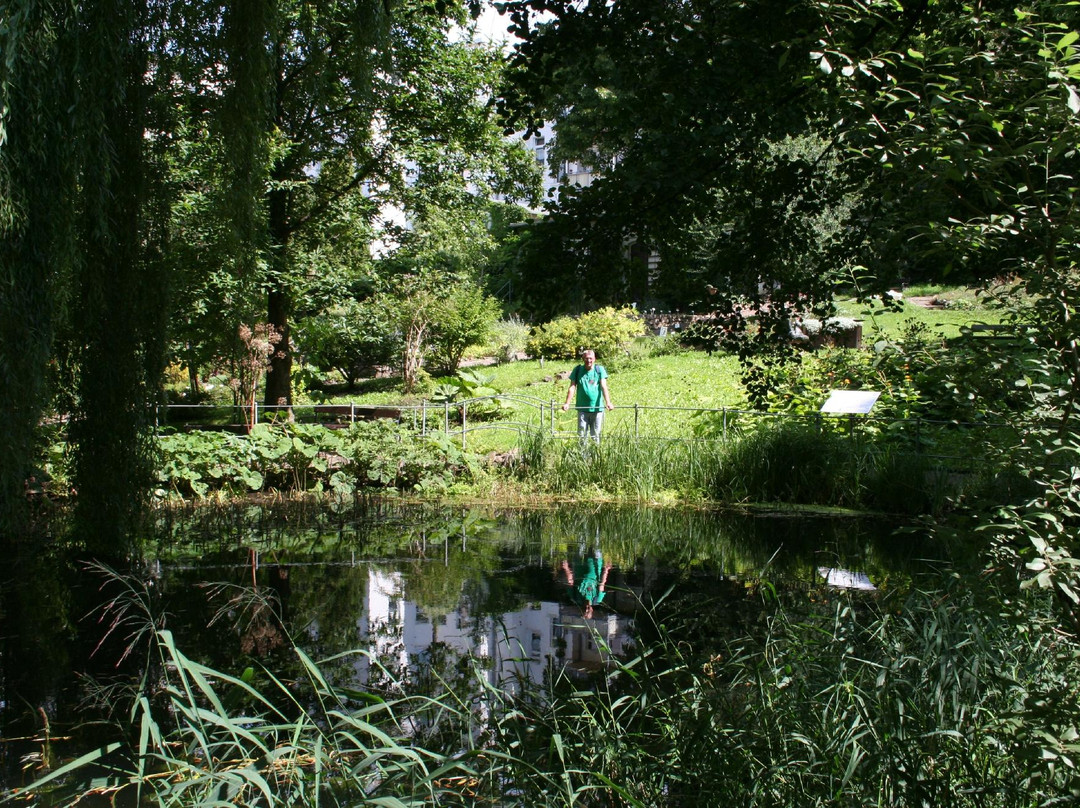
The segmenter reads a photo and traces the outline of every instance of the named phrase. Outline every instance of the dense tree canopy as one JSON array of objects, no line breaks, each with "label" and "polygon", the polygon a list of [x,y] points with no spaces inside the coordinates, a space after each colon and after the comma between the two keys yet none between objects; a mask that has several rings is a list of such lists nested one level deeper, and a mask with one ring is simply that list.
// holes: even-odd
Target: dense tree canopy
[{"label": "dense tree canopy", "polygon": [[[267,377],[265,402],[272,405],[291,402],[291,325],[304,282],[298,239],[314,229],[325,250],[326,223],[342,213],[341,206],[350,196],[361,194],[370,201],[367,213],[371,219],[388,203],[415,210],[436,201],[444,205],[468,204],[490,192],[527,194],[527,162],[502,137],[485,105],[484,95],[499,71],[498,55],[452,35],[452,25],[467,22],[463,4],[399,3],[390,12],[380,0],[352,0],[318,4],[264,0],[246,6],[232,5],[222,10],[230,68],[220,118],[232,174],[228,188],[246,189],[231,209],[254,274],[267,296],[267,321],[283,336]],[[467,183],[474,192],[461,193]]]},{"label": "dense tree canopy", "polygon": [[333,270],[347,301],[365,296],[370,244],[385,206],[476,205],[489,192],[527,195],[535,172],[522,150],[505,142],[485,98],[500,69],[498,53],[470,44],[459,28],[467,23],[468,4],[355,0],[313,3],[294,0],[96,2],[61,3],[3,0],[0,4],[0,269],[3,405],[14,421],[5,434],[0,503],[5,526],[19,523],[50,392],[71,415],[83,536],[97,549],[121,547],[149,471],[148,434],[170,335],[173,355],[194,366],[243,355],[239,329],[266,320],[278,336],[264,396],[272,404],[291,401],[292,325],[299,299],[307,309],[334,306],[321,276]]},{"label": "dense tree canopy", "polygon": [[[581,161],[602,173],[588,188],[569,189],[550,223],[537,230],[543,253],[562,249],[545,277],[552,291],[571,276],[584,300],[645,301],[649,294],[682,307],[698,301],[705,283],[737,297],[754,298],[757,281],[777,282],[812,299],[826,294],[837,271],[861,265],[885,284],[924,277],[986,278],[1023,267],[1070,208],[1076,121],[1075,7],[1065,2],[1010,3],[772,2],[727,3],[716,0],[575,3],[518,1],[501,4],[522,41],[513,58],[514,73],[502,100],[510,125],[528,127],[545,118],[557,121],[556,159]],[[661,264],[650,278],[625,266],[629,238],[660,252]]]},{"label": "dense tree canopy", "polygon": [[[16,521],[51,394],[70,415],[84,525],[108,547],[124,534],[149,465],[145,437],[167,357],[201,368],[240,355],[238,328],[266,320],[279,334],[264,398],[271,404],[291,401],[292,327],[299,318],[324,325],[342,311],[379,305],[402,288],[393,316],[419,326],[451,289],[477,300],[483,283],[513,296],[535,317],[622,303],[708,308],[729,328],[757,309],[756,350],[775,338],[793,309],[826,308],[837,282],[868,292],[910,277],[1019,278],[1035,305],[1015,313],[1037,325],[1036,339],[1068,379],[1053,401],[1070,413],[1080,386],[1077,250],[1078,7],[1064,0],[899,3],[894,0],[634,0],[513,0],[500,4],[521,41],[497,98],[505,126],[522,131],[555,121],[554,161],[580,161],[599,172],[590,187],[566,188],[553,215],[527,231],[519,228],[499,253],[486,230],[488,193],[526,194],[531,162],[505,142],[487,103],[502,71],[498,55],[454,35],[470,11],[466,3],[270,0],[233,2],[0,0],[0,406],[8,419],[0,447],[0,519]],[[405,212],[410,226],[382,222],[390,204]],[[380,237],[392,259],[374,260],[370,244]]]},{"label": "dense tree canopy", "polygon": [[[538,310],[586,308],[599,302],[636,302],[715,310],[722,335],[743,332],[739,313],[755,309],[763,326],[743,347],[749,356],[776,343],[792,310],[824,305],[838,282],[868,294],[911,279],[1019,277],[1037,302],[1038,333],[1076,379],[1077,124],[1080,108],[1076,5],[1065,1],[899,3],[879,0],[730,3],[716,0],[626,2],[517,0],[501,4],[521,41],[512,60],[514,71],[501,101],[511,126],[535,127],[542,118],[556,121],[556,158],[583,162],[601,173],[587,188],[567,188],[554,215],[535,231],[519,269]],[[651,272],[633,259],[635,243],[659,254],[659,266]]]},{"label": "dense tree canopy", "polygon": [[[830,98],[804,81],[809,40],[821,21],[813,4],[648,1],[629,3],[504,3],[523,41],[513,57],[514,70],[502,102],[511,126],[534,127],[544,118],[556,121],[555,159],[581,162],[600,174],[588,188],[565,188],[557,213],[536,234],[550,272],[527,265],[525,271],[547,285],[534,296],[565,307],[573,304],[560,289],[571,289],[581,306],[612,302],[685,307],[703,300],[708,285],[751,299],[759,299],[761,284],[783,283],[784,294],[823,299],[830,289],[828,268],[839,266],[842,207],[849,186],[826,139]],[[659,253],[660,265],[651,274],[643,260],[631,260],[630,239],[639,244],[638,254]]]},{"label": "dense tree canopy", "polygon": [[[1048,351],[1048,361],[1071,381],[1055,397],[1066,419],[1075,408],[1080,369],[1076,315],[1080,301],[1080,211],[1077,207],[1080,129],[1080,52],[1076,47],[1080,13],[1075,3],[1047,0],[1019,6],[1003,2],[918,4],[906,9],[882,3],[827,4],[829,24],[813,56],[819,82],[838,98],[837,141],[863,165],[872,166],[864,209],[870,235],[889,228],[916,243],[922,260],[934,262],[943,277],[953,271],[984,278],[1013,278],[1030,296],[1015,314],[1033,328],[1037,344]],[[887,263],[888,251],[868,250],[868,256]]]}]

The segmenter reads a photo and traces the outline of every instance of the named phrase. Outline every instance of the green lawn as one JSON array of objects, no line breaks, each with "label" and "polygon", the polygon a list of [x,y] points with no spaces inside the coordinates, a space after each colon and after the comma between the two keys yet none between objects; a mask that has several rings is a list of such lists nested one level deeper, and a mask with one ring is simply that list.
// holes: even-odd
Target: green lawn
[{"label": "green lawn", "polygon": [[[976,323],[1000,323],[1000,312],[987,307],[974,289],[962,287],[943,287],[923,286],[905,290],[903,299],[897,307],[886,308],[882,303],[861,303],[849,298],[836,300],[839,316],[854,318],[863,322],[863,334],[864,344],[871,344],[882,337],[899,337],[907,327],[914,323],[926,326],[946,339],[958,337],[963,327]],[[944,307],[929,308],[911,303],[908,299],[917,296],[934,298],[944,303]]]},{"label": "green lawn", "polygon": [[[688,352],[683,354],[657,357],[624,366],[613,366],[609,372],[609,386],[616,409],[606,415],[605,434],[641,434],[653,436],[685,436],[692,413],[684,411],[716,408],[742,408],[747,404],[739,379],[738,360],[732,356]],[[552,404],[554,408],[554,427],[557,432],[573,433],[576,429],[576,415],[572,412],[564,413],[560,410],[570,383],[559,374],[567,374],[574,366],[575,362],[527,360],[472,369],[494,376],[492,386],[513,398],[514,412],[498,422],[499,428],[469,434],[470,447],[478,451],[502,450],[516,443],[515,425],[536,425],[543,417],[545,426],[552,426]],[[403,397],[392,390],[380,390],[372,392],[356,392],[335,397],[336,401],[364,404],[403,403]],[[428,407],[428,424],[438,423],[442,416],[439,407]],[[413,397],[408,404],[420,404],[420,397]],[[482,423],[474,418],[470,423],[478,427]]]},{"label": "green lawn", "polygon": [[[609,364],[610,386],[617,409],[608,415],[605,431],[659,435],[685,434],[689,414],[678,409],[745,408],[746,398],[739,380],[738,360],[731,356],[689,352],[640,360],[635,363],[621,362]],[[872,345],[882,334],[896,338],[917,323],[939,333],[943,340],[958,336],[962,327],[977,322],[999,322],[999,312],[985,307],[973,289],[958,287],[923,287],[907,289],[901,305],[887,309],[881,304],[857,303],[851,298],[837,301],[839,315],[863,320],[863,345]],[[480,367],[480,372],[493,376],[492,387],[520,399],[512,416],[506,420],[518,423],[537,423],[543,410],[545,421],[550,426],[552,401],[557,407],[564,401],[569,382],[556,376],[572,369],[574,361],[523,361]],[[362,380],[353,390],[331,393],[328,402],[367,405],[420,404],[425,395],[403,396],[398,378]],[[574,415],[555,410],[555,430],[573,432]],[[934,297],[946,303],[944,307],[927,308],[913,304],[906,299],[915,296]],[[298,405],[311,402],[303,392],[298,391]],[[501,437],[493,443],[503,444]]]}]

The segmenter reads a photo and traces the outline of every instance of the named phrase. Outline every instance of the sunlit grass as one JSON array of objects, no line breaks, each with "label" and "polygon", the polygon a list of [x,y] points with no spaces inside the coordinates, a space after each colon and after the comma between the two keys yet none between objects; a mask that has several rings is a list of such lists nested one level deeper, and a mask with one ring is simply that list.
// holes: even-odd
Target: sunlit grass
[{"label": "sunlit grass", "polygon": [[[904,290],[905,299],[894,307],[887,307],[879,302],[858,302],[851,298],[836,300],[839,315],[861,320],[863,324],[863,341],[865,345],[882,338],[897,339],[903,334],[906,325],[913,322],[929,327],[943,339],[959,337],[962,328],[977,323],[998,323],[1001,319],[1000,312],[987,306],[984,299],[977,296],[974,289],[927,287]],[[905,298],[923,296],[934,297],[946,303],[945,307],[927,307],[914,304]]]}]

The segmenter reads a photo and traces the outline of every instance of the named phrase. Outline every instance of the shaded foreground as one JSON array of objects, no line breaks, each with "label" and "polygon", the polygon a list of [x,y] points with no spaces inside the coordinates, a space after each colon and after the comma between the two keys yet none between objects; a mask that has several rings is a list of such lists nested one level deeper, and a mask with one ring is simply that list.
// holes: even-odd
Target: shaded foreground
[{"label": "shaded foreground", "polygon": [[[394,669],[366,648],[314,661],[289,637],[290,674],[255,665],[234,673],[218,672],[188,657],[153,610],[153,594],[131,578],[114,577],[110,613],[141,660],[142,675],[111,695],[119,703],[117,740],[54,772],[21,796],[54,805],[98,793],[112,800],[178,805],[216,802],[251,805],[690,805],[707,793],[710,805],[915,805],[1030,806],[1074,799],[1078,786],[1072,761],[1078,710],[1073,685],[1079,674],[1076,641],[1058,631],[1050,600],[1040,594],[1000,592],[991,581],[978,587],[947,574],[900,598],[832,590],[734,586],[704,601],[700,592],[674,590],[639,615],[636,647],[585,679],[552,665],[540,684],[525,678],[493,685],[482,658],[433,653],[420,667]],[[342,666],[369,670],[364,688],[334,682]],[[715,614],[720,605],[741,633],[718,635]],[[245,608],[273,605],[254,588]]]}]

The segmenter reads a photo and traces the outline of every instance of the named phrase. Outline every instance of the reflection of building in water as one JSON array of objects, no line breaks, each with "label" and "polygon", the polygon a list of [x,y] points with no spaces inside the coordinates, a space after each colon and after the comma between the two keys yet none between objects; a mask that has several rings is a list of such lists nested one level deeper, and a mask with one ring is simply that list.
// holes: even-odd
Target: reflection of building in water
[{"label": "reflection of building in water", "polygon": [[876,590],[876,586],[871,582],[866,573],[852,571],[844,569],[819,567],[818,572],[826,581],[829,586],[838,588],[862,590]]},{"label": "reflection of building in water", "polygon": [[[582,672],[600,668],[609,654],[620,654],[630,640],[631,621],[627,617],[597,610],[595,618],[586,621],[576,607],[549,601],[535,601],[516,611],[494,617],[472,618],[464,607],[455,612],[434,618],[426,614],[413,602],[402,599],[403,579],[399,573],[386,573],[372,569],[369,574],[365,608],[357,621],[360,633],[370,638],[377,656],[394,662],[404,670],[437,642],[460,654],[469,654],[490,660],[491,665],[486,668],[490,683],[506,686],[518,677],[528,676],[533,682],[540,683],[549,664],[565,663],[569,670]],[[358,671],[366,679],[367,669]]]},{"label": "reflection of building in water", "polygon": [[559,622],[555,628],[554,634],[557,641],[561,641],[564,663],[569,671],[581,673],[601,669],[610,656],[622,655],[630,641],[631,622],[629,618],[612,612],[604,612],[600,607],[595,611],[592,619],[586,620],[577,606],[563,605],[559,607]]}]

